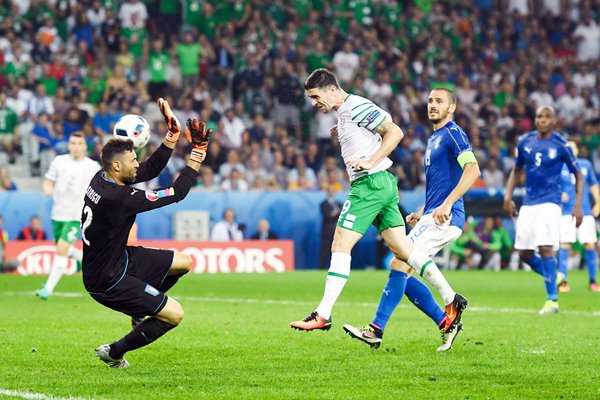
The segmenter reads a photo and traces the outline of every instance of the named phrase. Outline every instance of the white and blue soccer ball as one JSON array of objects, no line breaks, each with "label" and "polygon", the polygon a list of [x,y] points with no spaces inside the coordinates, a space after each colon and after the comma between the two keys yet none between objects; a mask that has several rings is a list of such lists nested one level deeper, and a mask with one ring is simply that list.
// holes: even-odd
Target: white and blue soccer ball
[{"label": "white and blue soccer ball", "polygon": [[148,122],[141,116],[134,114],[128,114],[121,117],[116,123],[113,130],[113,136],[118,139],[125,140],[131,140],[135,149],[143,148],[149,141],[150,137],[150,127]]}]

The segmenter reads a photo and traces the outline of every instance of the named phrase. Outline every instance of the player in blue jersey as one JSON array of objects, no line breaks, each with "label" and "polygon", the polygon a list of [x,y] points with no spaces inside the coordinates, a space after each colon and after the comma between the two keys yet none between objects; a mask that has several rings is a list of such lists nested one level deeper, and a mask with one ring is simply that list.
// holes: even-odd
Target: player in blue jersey
[{"label": "player in blue jersey", "polygon": [[[583,220],[580,226],[576,227],[572,213],[575,205],[575,178],[565,165],[561,173],[562,181],[562,213],[560,241],[561,247],[558,253],[558,265],[557,284],[560,292],[569,292],[570,290],[567,280],[568,270],[567,265],[571,244],[577,240],[584,245],[585,251],[584,259],[589,273],[589,289],[594,292],[599,292],[600,289],[596,282],[597,266],[597,255],[595,247],[597,239],[595,219],[600,213],[600,188],[591,162],[584,158],[576,158],[584,181],[583,187],[582,204]],[[568,141],[576,157],[578,154],[578,149],[575,142]],[[592,206],[590,200],[590,193],[594,200],[594,205]]]},{"label": "player in blue jersey", "polygon": [[[479,167],[466,134],[453,120],[453,115],[456,109],[456,98],[454,93],[446,89],[433,89],[428,97],[428,118],[433,124],[434,131],[428,140],[425,156],[426,192],[426,202],[424,208],[407,216],[407,223],[413,227],[408,237],[415,247],[432,257],[460,236],[465,222],[465,212],[462,196],[476,181],[480,175]],[[444,351],[450,349],[455,338],[462,328],[462,323],[457,324],[456,328],[448,332],[444,332],[446,313],[436,302],[429,288],[418,279],[412,276],[410,268],[403,262],[395,258],[392,262],[388,282],[384,290],[374,319],[371,324],[359,328],[344,324],[344,329],[349,335],[366,343],[377,349],[382,341],[383,332],[394,310],[401,300],[404,292],[413,303],[433,320],[440,329],[442,344],[437,351]]]},{"label": "player in blue jersey", "polygon": [[555,251],[559,243],[561,215],[561,171],[564,164],[576,178],[576,193],[573,213],[578,227],[582,222],[582,206],[583,179],[575,157],[566,140],[553,130],[556,120],[555,110],[549,106],[543,106],[536,109],[535,124],[537,130],[525,134],[520,137],[517,145],[515,166],[508,179],[504,200],[504,209],[511,216],[517,216],[517,209],[512,197],[514,189],[524,174],[526,192],[522,207],[519,212],[516,227],[516,236],[515,247],[519,252],[520,259],[528,264],[536,272],[544,277],[547,299],[539,314],[553,314],[558,312],[558,292],[556,282],[557,263]]}]

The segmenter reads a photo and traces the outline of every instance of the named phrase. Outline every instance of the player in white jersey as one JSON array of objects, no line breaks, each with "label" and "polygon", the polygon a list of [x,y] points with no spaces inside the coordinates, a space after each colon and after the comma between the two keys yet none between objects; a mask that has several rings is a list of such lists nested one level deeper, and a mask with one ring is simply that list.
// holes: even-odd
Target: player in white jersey
[{"label": "player in white jersey", "polygon": [[67,266],[69,257],[81,263],[82,253],[72,245],[78,239],[81,231],[80,225],[81,211],[83,207],[85,192],[91,179],[100,168],[99,164],[86,156],[87,146],[83,133],[75,132],[70,136],[68,146],[69,154],[56,156],[50,166],[43,183],[43,189],[46,194],[53,197],[53,204],[51,215],[54,237],[56,244],[56,252],[47,281],[43,287],[34,292],[41,299],[46,300],[53,292]]},{"label": "player in white jersey", "polygon": [[330,330],[332,309],[349,276],[351,263],[351,250],[373,223],[396,257],[405,262],[438,290],[446,305],[446,323],[443,329],[445,333],[455,328],[460,321],[462,311],[467,305],[466,299],[454,292],[436,265],[426,254],[414,247],[406,237],[404,222],[398,208],[397,178],[386,170],[393,164],[388,156],[404,136],[400,128],[394,124],[389,114],[367,99],[347,93],[340,87],[334,74],[326,69],[316,69],[307,79],[304,86],[307,94],[312,100],[312,105],[325,113],[336,110],[338,114],[337,125],[332,128],[332,133],[340,142],[342,155],[351,181],[351,190],[340,214],[332,245],[332,255],[323,297],[317,309],[302,320],[290,323],[292,328],[308,331],[316,329]]}]

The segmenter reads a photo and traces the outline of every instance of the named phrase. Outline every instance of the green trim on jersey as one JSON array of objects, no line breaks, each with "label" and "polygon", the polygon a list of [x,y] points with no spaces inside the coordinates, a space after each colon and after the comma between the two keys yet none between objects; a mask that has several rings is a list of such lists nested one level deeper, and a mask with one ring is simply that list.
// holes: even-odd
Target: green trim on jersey
[{"label": "green trim on jersey", "polygon": [[385,120],[387,118],[383,118],[375,127],[371,129],[371,131],[375,131]]},{"label": "green trim on jersey", "polygon": [[357,232],[364,235],[372,223],[380,232],[391,228],[406,225],[398,208],[399,197],[398,199],[397,179],[394,175],[387,171],[381,171],[374,174],[365,176],[357,179],[352,182],[350,192],[341,212],[337,224],[339,227]]},{"label": "green trim on jersey", "polygon": [[77,241],[80,235],[81,229],[80,225],[80,221],[60,221],[52,220],[54,239],[56,244],[60,239],[70,244],[72,244]]},{"label": "green trim on jersey", "polygon": [[460,166],[464,169],[464,166],[468,163],[477,163],[476,157],[472,151],[468,151],[461,153],[457,158],[457,160]]},{"label": "green trim on jersey", "polygon": [[357,108],[362,106],[372,104],[371,102],[364,102],[366,103],[362,103],[352,108],[351,111],[353,111]]}]

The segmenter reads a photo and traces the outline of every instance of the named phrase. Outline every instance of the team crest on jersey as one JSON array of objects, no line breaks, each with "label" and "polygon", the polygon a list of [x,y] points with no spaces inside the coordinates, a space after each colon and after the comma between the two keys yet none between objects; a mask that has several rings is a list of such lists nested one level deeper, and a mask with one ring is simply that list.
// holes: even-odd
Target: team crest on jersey
[{"label": "team crest on jersey", "polygon": [[556,158],[557,154],[557,150],[555,148],[551,148],[549,149],[548,150],[548,155],[550,159],[552,159]]},{"label": "team crest on jersey", "polygon": [[150,201],[155,201],[161,198],[175,195],[175,191],[172,187],[157,191],[150,190],[146,190],[145,193],[146,198]]}]

